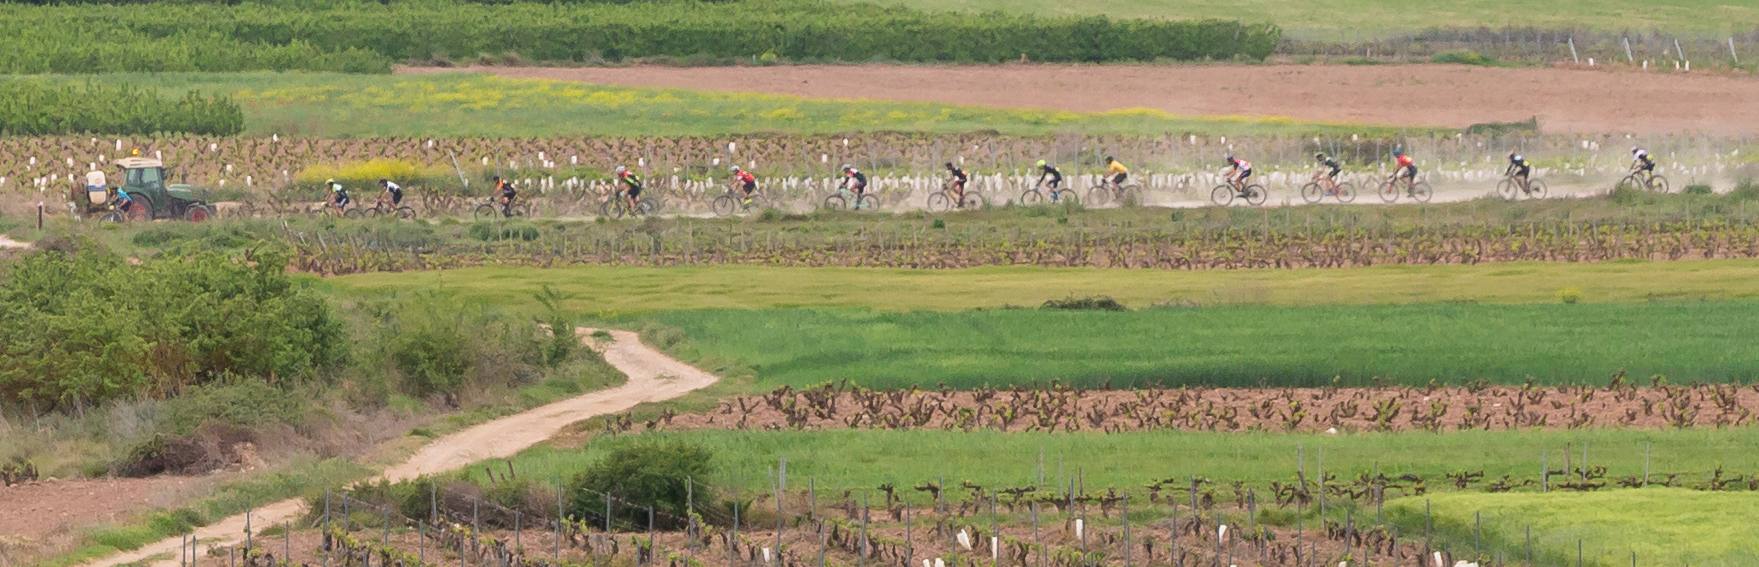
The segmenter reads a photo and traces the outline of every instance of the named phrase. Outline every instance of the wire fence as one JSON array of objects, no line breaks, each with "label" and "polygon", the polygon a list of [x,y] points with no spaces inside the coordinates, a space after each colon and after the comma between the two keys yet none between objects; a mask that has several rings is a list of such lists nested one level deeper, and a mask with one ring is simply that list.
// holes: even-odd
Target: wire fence
[{"label": "wire fence", "polygon": [[1695,65],[1700,68],[1759,69],[1759,29],[1725,34],[1676,34],[1632,31],[1614,32],[1575,28],[1556,28],[1525,26],[1436,28],[1414,33],[1355,28],[1332,31],[1306,31],[1286,37],[1276,51],[1278,55],[1296,57],[1336,57],[1393,62],[1430,60],[1438,55],[1469,51],[1499,60],[1538,63],[1564,62],[1586,66],[1622,65],[1652,69],[1690,70]]}]

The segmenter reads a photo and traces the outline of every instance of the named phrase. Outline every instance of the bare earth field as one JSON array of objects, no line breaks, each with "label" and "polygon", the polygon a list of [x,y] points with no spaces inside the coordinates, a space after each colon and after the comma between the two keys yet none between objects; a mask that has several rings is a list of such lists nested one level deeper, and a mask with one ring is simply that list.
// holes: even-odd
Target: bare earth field
[{"label": "bare earth field", "polygon": [[7,512],[0,515],[0,536],[14,536],[28,540],[42,538],[69,527],[93,525],[125,519],[133,513],[174,503],[180,495],[197,494],[212,488],[221,477],[188,477],[165,476],[143,479],[111,478],[91,480],[53,480],[0,488],[0,509]]},{"label": "bare earth field", "polygon": [[1544,131],[1560,133],[1700,133],[1716,135],[1748,135],[1759,128],[1759,79],[1725,75],[1548,68],[1498,68],[1446,65],[1084,66],[1072,65],[930,66],[856,65],[851,66],[546,68],[403,68],[400,73],[476,71],[512,77],[579,81],[613,85],[772,93],[811,97],[851,98],[1094,112],[1144,107],[1189,116],[1287,117],[1298,120],[1400,126],[1462,128],[1476,123],[1525,120],[1537,115]]}]

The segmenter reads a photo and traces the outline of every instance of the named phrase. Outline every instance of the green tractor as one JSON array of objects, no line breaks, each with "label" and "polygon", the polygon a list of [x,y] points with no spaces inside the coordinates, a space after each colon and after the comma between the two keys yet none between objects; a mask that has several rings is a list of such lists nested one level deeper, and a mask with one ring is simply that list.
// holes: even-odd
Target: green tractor
[{"label": "green tractor", "polygon": [[[161,160],[136,156],[119,159],[116,164],[123,172],[121,187],[105,187],[91,176],[101,179],[101,173],[88,174],[88,185],[73,199],[76,204],[83,203],[86,215],[114,221],[131,220],[181,219],[197,222],[210,220],[214,215],[214,209],[206,201],[205,193],[187,184],[166,184],[166,169]],[[121,209],[117,194],[118,190],[126,192],[133,202],[126,212]]]}]

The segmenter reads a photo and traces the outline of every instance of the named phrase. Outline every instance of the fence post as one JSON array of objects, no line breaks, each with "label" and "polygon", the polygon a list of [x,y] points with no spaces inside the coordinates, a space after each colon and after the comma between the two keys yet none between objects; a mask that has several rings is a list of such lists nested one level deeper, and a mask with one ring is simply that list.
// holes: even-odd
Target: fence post
[{"label": "fence post", "polygon": [[[329,527],[330,519],[330,491],[326,488],[324,496],[323,537],[327,539],[330,535]],[[329,545],[324,545],[323,550],[324,553],[322,567],[328,567],[329,563]]]},{"label": "fence post", "polygon": [[[1734,39],[1731,35],[1727,40],[1732,60],[1735,65],[1739,65],[1739,59],[1735,44]],[[1635,552],[1633,552],[1633,557],[1635,556]]]},{"label": "fence post", "polygon": [[1574,61],[1576,64],[1580,64],[1580,59],[1575,45],[1573,41],[1573,35],[1568,40],[1568,44]]},{"label": "fence post", "polygon": [[1651,467],[1651,456],[1652,442],[1648,442],[1645,447],[1644,474],[1642,484],[1645,488],[1649,482]]},{"label": "fence post", "polygon": [[865,567],[865,560],[869,552],[868,528],[870,517],[870,512],[868,495],[864,492],[863,497],[861,519],[861,528],[860,539],[857,552],[858,557],[857,562],[857,567]]},{"label": "fence post", "polygon": [[292,529],[291,522],[284,522],[283,531],[283,557],[286,562],[291,564],[290,540],[290,536]]},{"label": "fence post", "polygon": [[736,553],[737,540],[740,517],[740,508],[737,493],[736,491],[733,501],[733,518],[732,529],[728,540],[728,549],[729,565],[738,565]]},{"label": "fence post", "polygon": [[687,543],[687,549],[694,553],[697,534],[699,528],[696,524],[696,515],[694,512],[693,479],[687,475],[686,483],[687,507],[687,525],[686,529]]},{"label": "fence post", "polygon": [[781,557],[785,527],[785,518],[784,497],[786,478],[786,459],[783,455],[778,461],[777,478],[775,489],[777,512],[777,529],[775,541],[775,562],[778,566],[782,564]]},{"label": "fence post", "polygon": [[1627,56],[1627,62],[1631,64],[1635,63],[1634,57],[1628,37],[1622,37],[1622,41],[1625,52]]},{"label": "fence post", "polygon": [[647,562],[651,564],[656,556],[657,550],[655,542],[655,523],[653,506],[647,507],[648,525],[647,529],[648,535],[648,545]]},{"label": "fence post", "polygon": [[1123,525],[1123,561],[1124,567],[1130,567],[1131,563],[1130,547],[1131,539],[1130,524],[1128,514],[1128,502],[1129,498],[1126,494],[1121,503],[1121,514]]},{"label": "fence post", "polygon": [[1030,507],[1034,542],[1038,552],[1037,557],[1039,567],[1043,567],[1045,560],[1045,550],[1043,546],[1040,529],[1039,520],[1038,506],[1037,502],[1031,502]]}]

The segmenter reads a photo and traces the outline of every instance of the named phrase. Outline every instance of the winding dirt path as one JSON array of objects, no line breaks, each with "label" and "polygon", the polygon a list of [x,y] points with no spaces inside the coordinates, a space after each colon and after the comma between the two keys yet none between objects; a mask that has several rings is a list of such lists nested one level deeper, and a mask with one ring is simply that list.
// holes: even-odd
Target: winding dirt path
[{"label": "winding dirt path", "polygon": [[[624,385],[557,402],[477,425],[437,439],[402,463],[384,471],[378,478],[398,481],[457,469],[482,460],[507,457],[552,437],[568,425],[591,417],[624,411],[639,404],[669,400],[713,384],[719,378],[666,355],[642,343],[635,332],[609,331],[614,339],[606,346],[590,338],[593,329],[576,329],[583,343],[604,353],[607,362],[629,377]],[[104,558],[85,564],[94,567],[136,564],[157,565],[176,565],[181,538],[168,538],[138,549]],[[198,529],[194,533],[204,545],[233,543],[241,539],[247,518],[242,513]],[[302,500],[290,499],[259,507],[250,513],[252,525],[269,526],[297,517],[305,511]]]},{"label": "winding dirt path", "polygon": [[0,234],[0,250],[7,249],[22,249],[29,248],[30,244],[28,243],[13,240],[3,234]]}]

